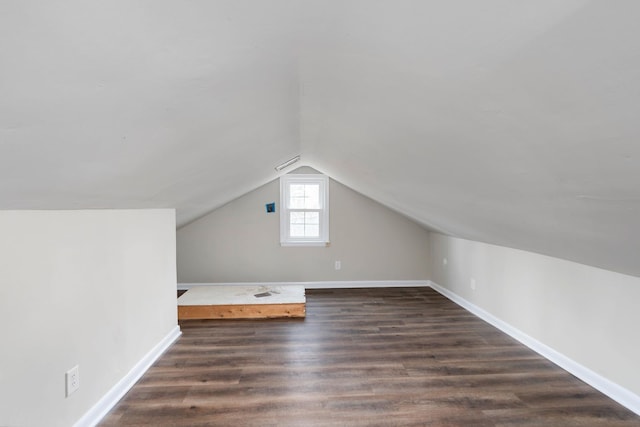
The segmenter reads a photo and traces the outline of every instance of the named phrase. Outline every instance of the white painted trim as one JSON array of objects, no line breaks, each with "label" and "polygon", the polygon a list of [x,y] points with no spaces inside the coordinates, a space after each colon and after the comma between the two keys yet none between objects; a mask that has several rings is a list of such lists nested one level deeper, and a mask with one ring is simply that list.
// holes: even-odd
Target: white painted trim
[{"label": "white painted trim", "polygon": [[177,290],[187,290],[192,287],[214,285],[237,286],[252,286],[261,285],[274,286],[301,285],[308,289],[333,289],[356,288],[370,288],[393,287],[429,287],[431,282],[428,280],[391,280],[387,281],[324,281],[302,282],[249,282],[227,283],[178,283]]},{"label": "white painted trim", "polygon": [[[281,246],[328,246],[329,242],[329,177],[322,174],[288,174],[280,177],[280,242]],[[319,236],[315,238],[306,237],[302,238],[290,236],[290,221],[289,214],[292,210],[300,212],[309,211],[319,213]],[[293,184],[319,184],[319,201],[320,207],[317,209],[295,209],[289,207],[290,186]]]},{"label": "white painted trim", "polygon": [[305,282],[305,288],[308,289],[355,288],[378,288],[391,287],[429,287],[429,280],[398,280],[396,281],[332,281],[310,282]]},{"label": "white painted trim", "polygon": [[135,384],[151,366],[178,338],[181,334],[179,326],[174,326],[176,327],[147,353],[119,382],[115,385],[86,413],[74,424],[74,427],[92,427],[98,424],[104,417]]},{"label": "white painted trim", "polygon": [[330,242],[326,241],[290,241],[286,241],[279,244],[283,247],[326,247],[330,245]]},{"label": "white painted trim", "polygon": [[456,294],[432,281],[429,281],[432,288],[458,305],[517,340],[539,354],[580,379],[640,416],[640,396],[600,375],[523,332],[498,318],[485,310],[473,304]]}]

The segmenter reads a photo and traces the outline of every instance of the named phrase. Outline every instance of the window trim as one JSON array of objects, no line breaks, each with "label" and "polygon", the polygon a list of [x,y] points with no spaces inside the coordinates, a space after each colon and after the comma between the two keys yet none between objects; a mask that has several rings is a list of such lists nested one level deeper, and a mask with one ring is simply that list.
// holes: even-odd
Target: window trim
[{"label": "window trim", "polygon": [[[317,174],[288,174],[280,177],[280,242],[281,246],[327,246],[329,243],[329,181],[327,175]],[[303,211],[310,211],[302,209],[289,209],[288,204],[290,186],[293,184],[319,184],[320,208],[311,210],[320,212],[319,238],[313,238],[305,237],[301,238],[291,237],[289,232],[290,228],[289,216],[290,212]]]}]

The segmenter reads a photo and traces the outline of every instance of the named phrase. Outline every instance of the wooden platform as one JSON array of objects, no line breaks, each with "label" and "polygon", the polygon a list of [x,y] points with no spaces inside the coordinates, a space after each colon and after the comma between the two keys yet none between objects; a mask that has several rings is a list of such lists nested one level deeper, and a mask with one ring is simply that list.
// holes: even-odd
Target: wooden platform
[{"label": "wooden platform", "polygon": [[193,319],[256,319],[260,318],[305,317],[306,310],[305,289],[300,285],[273,286],[267,285],[260,286],[250,285],[207,285],[193,287],[178,298],[178,319],[182,320]]}]

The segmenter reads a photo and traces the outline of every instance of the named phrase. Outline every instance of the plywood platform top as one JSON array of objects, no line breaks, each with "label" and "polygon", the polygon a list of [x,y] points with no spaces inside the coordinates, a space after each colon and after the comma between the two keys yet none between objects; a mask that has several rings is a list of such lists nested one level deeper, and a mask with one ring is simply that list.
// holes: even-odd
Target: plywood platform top
[{"label": "plywood platform top", "polygon": [[178,306],[222,305],[272,304],[284,304],[305,303],[305,290],[303,285],[282,285],[278,286],[266,285],[203,285],[193,287],[178,298]]}]

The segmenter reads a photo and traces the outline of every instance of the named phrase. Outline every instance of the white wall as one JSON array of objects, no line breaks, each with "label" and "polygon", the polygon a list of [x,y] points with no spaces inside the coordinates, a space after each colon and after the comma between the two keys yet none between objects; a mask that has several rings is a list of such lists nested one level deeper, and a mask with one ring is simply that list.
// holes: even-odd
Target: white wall
[{"label": "white wall", "polygon": [[[640,278],[634,277],[529,252],[449,237],[432,232],[431,237],[432,263],[432,280],[466,300],[599,375],[640,397],[640,343],[638,339],[640,288]],[[476,280],[476,290],[471,289],[471,278]]]},{"label": "white wall", "polygon": [[[0,426],[69,426],[76,422],[118,382],[144,356],[176,327],[175,214],[173,210],[94,210],[90,211],[0,211],[0,323],[3,329],[0,356]],[[65,397],[65,371],[79,364],[81,388],[69,397]]]},{"label": "white wall", "polygon": [[[275,180],[179,229],[177,234],[178,282],[247,282],[377,280],[425,280],[429,278],[429,232],[420,225],[335,181],[330,179],[330,247],[281,247],[279,241],[279,180]],[[277,212],[270,214],[265,213],[265,203],[276,202]],[[334,263],[337,259],[341,261],[342,270],[335,270]],[[307,173],[314,171],[305,167],[297,171]]]}]

